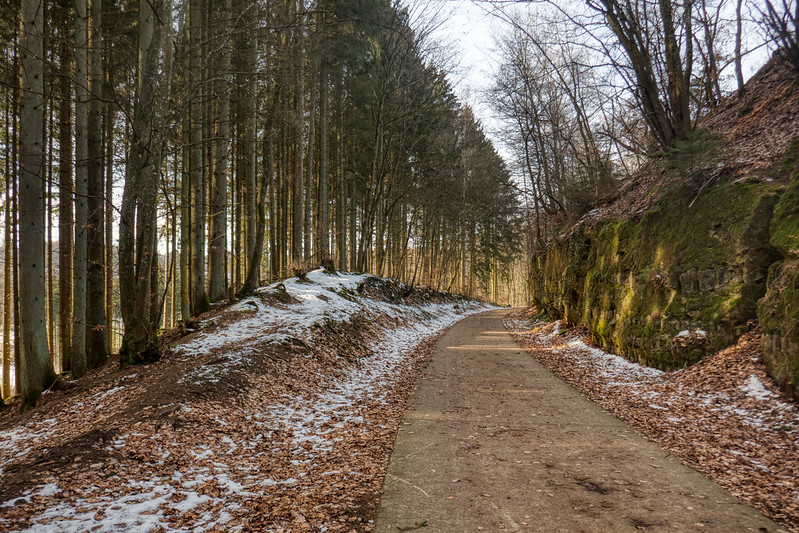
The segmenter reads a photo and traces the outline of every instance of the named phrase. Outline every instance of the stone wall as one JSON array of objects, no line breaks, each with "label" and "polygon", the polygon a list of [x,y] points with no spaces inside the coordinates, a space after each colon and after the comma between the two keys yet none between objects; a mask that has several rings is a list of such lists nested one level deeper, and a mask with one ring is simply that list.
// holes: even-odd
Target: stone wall
[{"label": "stone wall", "polygon": [[[670,370],[691,364],[703,355],[729,346],[752,325],[750,321],[758,317],[758,302],[766,293],[768,279],[774,288],[788,284],[796,291],[799,280],[799,256],[788,254],[772,238],[774,214],[787,211],[780,202],[785,186],[753,179],[735,182],[720,180],[695,199],[680,189],[665,192],[640,220],[605,220],[576,228],[569,236],[551,243],[544,252],[532,258],[530,290],[538,307],[573,324],[584,324],[604,349],[641,363]],[[777,317],[786,308],[796,320],[797,303],[796,292],[781,291],[787,301],[774,299],[768,307],[776,317],[766,327],[766,342],[773,345],[770,367],[780,376],[793,369],[790,379],[796,379],[798,328]],[[791,364],[784,363],[786,351],[795,355]],[[772,266],[781,261],[782,267]]]},{"label": "stone wall", "polygon": [[785,389],[799,399],[799,172],[793,176],[790,186],[777,204],[772,222],[770,243],[780,253],[779,260],[770,266],[767,295],[758,303],[758,316],[763,327],[763,349],[768,371]]}]

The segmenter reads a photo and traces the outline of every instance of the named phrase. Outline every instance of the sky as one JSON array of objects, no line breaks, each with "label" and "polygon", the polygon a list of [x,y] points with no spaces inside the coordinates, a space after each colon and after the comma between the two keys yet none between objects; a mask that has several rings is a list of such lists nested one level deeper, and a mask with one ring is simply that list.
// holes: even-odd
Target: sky
[{"label": "sky", "polygon": [[445,64],[440,66],[449,73],[449,79],[460,101],[471,106],[476,116],[484,126],[489,134],[497,125],[484,93],[492,85],[493,67],[498,63],[494,55],[495,37],[508,30],[499,20],[487,13],[485,9],[471,0],[406,0],[412,14],[426,19],[437,16],[439,24],[432,32],[432,37],[438,46],[442,47],[441,53]]},{"label": "sky", "polygon": [[[494,71],[499,62],[496,50],[496,39],[510,30],[507,24],[488,13],[486,4],[473,0],[401,0],[409,7],[411,18],[422,21],[433,19],[439,21],[431,33],[434,42],[442,48],[440,58],[435,58],[438,66],[449,73],[449,79],[459,100],[471,107],[500,154],[508,160],[510,156],[501,141],[500,125],[493,113],[485,91],[491,87]],[[744,59],[744,75],[747,80],[767,61],[768,53],[767,48],[761,48]],[[750,25],[744,33],[744,46],[762,42],[762,35]]]}]

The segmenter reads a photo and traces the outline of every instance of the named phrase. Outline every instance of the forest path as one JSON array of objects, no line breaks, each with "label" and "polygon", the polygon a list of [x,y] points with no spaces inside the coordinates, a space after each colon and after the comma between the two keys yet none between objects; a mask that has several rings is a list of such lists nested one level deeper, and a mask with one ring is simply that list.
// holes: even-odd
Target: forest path
[{"label": "forest path", "polygon": [[426,532],[509,531],[720,531],[783,531],[780,527],[609,414],[548,371],[514,342],[501,323],[508,309],[497,309],[473,316],[455,325],[437,342],[436,351],[411,399],[394,446],[374,529],[381,533],[419,529]]}]

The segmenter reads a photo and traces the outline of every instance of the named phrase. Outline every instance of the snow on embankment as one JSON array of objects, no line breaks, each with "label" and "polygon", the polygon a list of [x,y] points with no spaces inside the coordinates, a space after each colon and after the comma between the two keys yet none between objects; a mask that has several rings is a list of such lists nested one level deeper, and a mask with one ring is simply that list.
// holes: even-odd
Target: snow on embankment
[{"label": "snow on embankment", "polygon": [[[286,530],[350,531],[370,529],[370,502],[375,501],[392,441],[413,376],[414,350],[425,340],[468,315],[487,309],[484,304],[419,290],[366,275],[327,273],[316,269],[303,280],[295,278],[268,286],[204,323],[160,363],[139,369],[140,379],[113,379],[91,397],[131,404],[141,397],[152,404],[152,395],[143,385],[174,368],[184,368],[166,387],[175,389],[175,399],[168,405],[145,406],[153,415],[103,428],[112,437],[93,445],[88,471],[72,461],[35,480],[0,503],[0,529],[26,529],[39,532],[82,531],[117,531],[121,525],[133,531]],[[0,432],[0,461],[18,472],[47,452],[38,437],[46,431],[51,447],[59,446],[60,424],[73,424],[81,409],[93,408],[83,395],[65,396],[59,411],[47,413],[49,418]],[[180,393],[184,390],[210,390],[237,378],[248,387],[238,396],[209,395],[210,400]],[[337,345],[350,339],[358,345],[357,357],[335,352]],[[266,373],[264,367],[284,369]]]},{"label": "snow on embankment", "polygon": [[[314,329],[328,323],[347,323],[357,316],[367,317],[372,322],[383,319],[406,324],[397,328],[393,325],[390,339],[381,339],[373,348],[374,352],[383,351],[379,343],[392,343],[405,338],[404,349],[416,344],[426,336],[445,328],[473,312],[487,309],[483,303],[444,297],[440,292],[431,302],[407,304],[401,295],[390,294],[394,302],[372,297],[376,292],[379,297],[387,290],[404,289],[408,296],[414,295],[417,290],[399,283],[388,282],[367,274],[329,273],[317,268],[302,279],[296,277],[258,289],[255,296],[244,299],[230,308],[226,314],[201,324],[211,332],[200,332],[190,341],[176,346],[175,351],[185,357],[199,357],[212,353],[223,353],[224,361],[218,364],[200,367],[186,375],[183,379],[200,383],[218,380],[220,376],[250,360],[264,343],[313,343],[315,336]],[[241,317],[219,328],[214,327],[214,322],[227,317],[232,313],[241,313]],[[380,365],[385,362],[379,357],[371,362]]]}]

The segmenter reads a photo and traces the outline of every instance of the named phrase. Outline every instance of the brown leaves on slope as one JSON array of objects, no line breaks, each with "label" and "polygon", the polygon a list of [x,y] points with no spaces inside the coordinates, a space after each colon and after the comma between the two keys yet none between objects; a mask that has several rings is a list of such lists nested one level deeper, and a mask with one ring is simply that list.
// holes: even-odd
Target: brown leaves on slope
[{"label": "brown leaves on slope", "polygon": [[279,420],[308,414],[291,409],[324,394],[329,383],[371,358],[368,345],[401,325],[383,317],[363,317],[357,328],[329,322],[316,330],[314,342],[261,346],[250,364],[202,386],[181,379],[198,368],[219,365],[220,354],[211,352],[199,358],[170,353],[158,363],[117,372],[110,366],[89,376],[70,392],[48,394],[43,405],[19,419],[6,412],[0,426],[3,437],[28,439],[18,448],[0,448],[0,502],[0,529],[11,530],[35,526],[38,531],[82,530],[119,525],[129,530],[282,531],[369,531],[393,441],[415,373],[414,365],[429,353],[432,340],[419,346],[386,382],[377,383],[368,399],[341,398],[346,408],[331,414],[320,426],[311,426],[307,436]]}]

